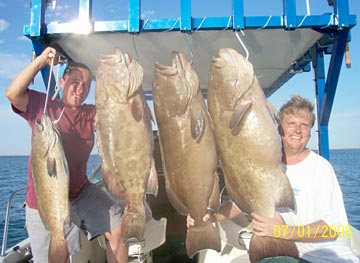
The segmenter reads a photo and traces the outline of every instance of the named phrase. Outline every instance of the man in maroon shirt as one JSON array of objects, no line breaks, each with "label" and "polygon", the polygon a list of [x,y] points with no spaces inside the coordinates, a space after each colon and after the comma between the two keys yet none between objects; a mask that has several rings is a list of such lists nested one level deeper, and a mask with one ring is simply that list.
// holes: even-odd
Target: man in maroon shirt
[{"label": "man in maroon shirt", "polygon": [[[60,79],[60,85],[63,91],[61,100],[49,100],[46,107],[46,112],[53,121],[58,120],[56,127],[61,133],[64,151],[68,163],[70,175],[70,191],[69,195],[71,203],[71,226],[66,228],[66,236],[70,255],[80,249],[79,229],[84,230],[90,240],[104,233],[108,241],[106,254],[108,262],[127,262],[128,246],[123,240],[120,225],[123,208],[120,204],[116,204],[104,191],[97,186],[90,183],[87,177],[86,168],[88,159],[94,144],[94,128],[95,106],[83,104],[89,93],[92,77],[90,70],[85,65],[78,63],[72,63],[67,66],[63,75]],[[50,65],[52,58],[55,65],[58,60],[58,55],[55,49],[48,47],[42,53],[14,78],[7,90],[6,94],[11,103],[13,110],[27,121],[33,134],[35,123],[43,113],[47,94],[27,89],[37,73],[44,67]],[[48,247],[50,239],[50,232],[45,229],[38,212],[33,180],[32,178],[31,155],[28,166],[28,179],[26,199],[26,226],[30,239],[34,261],[38,263],[48,262]]]}]

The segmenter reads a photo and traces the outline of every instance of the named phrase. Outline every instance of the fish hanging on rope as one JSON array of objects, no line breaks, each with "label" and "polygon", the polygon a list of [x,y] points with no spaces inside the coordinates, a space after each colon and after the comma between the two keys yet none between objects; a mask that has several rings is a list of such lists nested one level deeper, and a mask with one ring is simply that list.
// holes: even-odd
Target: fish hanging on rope
[{"label": "fish hanging on rope", "polygon": [[[285,173],[281,161],[282,154],[280,138],[275,120],[276,112],[266,99],[262,89],[255,75],[252,64],[235,50],[228,48],[221,48],[218,56],[212,59],[209,77],[208,98],[208,108],[214,124],[215,137],[221,165],[224,175],[226,189],[234,203],[245,213],[250,214],[254,212],[262,216],[270,218],[274,216],[276,208],[285,207],[295,208],[295,201],[291,186]],[[290,241],[267,237],[260,237],[255,235],[251,238],[249,253],[251,262],[256,262],[266,257],[285,256],[298,257],[298,252],[294,242]]]},{"label": "fish hanging on rope", "polygon": [[49,116],[43,113],[40,121],[36,122],[32,139],[32,147],[31,151],[32,165],[32,172],[34,183],[38,209],[43,223],[46,229],[50,231],[50,240],[48,256],[49,262],[58,263],[70,262],[69,254],[65,237],[64,226],[70,224],[69,184],[69,171],[61,140],[61,136],[59,132],[54,126]]},{"label": "fish hanging on rope", "polygon": [[99,64],[96,74],[96,91],[95,95],[96,115],[95,121],[99,152],[102,162],[102,171],[104,184],[110,193],[119,200],[125,200],[125,209],[123,213],[121,224],[125,242],[134,239],[143,242],[146,221],[145,204],[145,194],[150,193],[156,196],[158,188],[157,176],[153,154],[153,136],[151,122],[151,113],[141,86],[143,78],[143,69],[134,59],[116,47],[114,54],[104,55],[99,56]]},{"label": "fish hanging on rope", "polygon": [[218,161],[212,124],[206,108],[205,102],[199,87],[198,77],[191,64],[182,53],[173,51],[172,56],[172,66],[166,66],[156,63],[152,89],[155,114],[158,126],[158,132],[167,194],[172,205],[180,215],[191,215],[195,220],[195,224],[188,229],[186,236],[186,248],[188,256],[192,258],[197,252],[203,249],[213,249],[219,252],[221,248],[220,236],[211,222],[203,222],[203,218],[209,208],[214,211],[218,211],[219,203],[219,184],[216,170]]}]

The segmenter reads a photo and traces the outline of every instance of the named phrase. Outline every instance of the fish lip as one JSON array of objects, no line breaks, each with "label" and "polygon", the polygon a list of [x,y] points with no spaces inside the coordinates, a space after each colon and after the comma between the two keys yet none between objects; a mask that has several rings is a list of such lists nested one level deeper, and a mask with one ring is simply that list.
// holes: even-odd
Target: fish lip
[{"label": "fish lip", "polygon": [[[219,58],[221,58],[225,63],[226,65],[226,61],[231,61],[231,64],[236,64],[238,60],[237,59],[236,57],[238,56],[237,51],[236,53],[233,49],[227,48],[221,48],[219,51]],[[231,58],[227,60],[224,58],[228,57]]]},{"label": "fish lip", "polygon": [[172,65],[170,66],[164,65],[157,62],[155,64],[155,73],[169,77],[171,77],[179,75],[185,75],[186,70],[188,62],[184,56],[183,55],[183,54],[177,51],[172,51]]},{"label": "fish lip", "polygon": [[172,63],[173,67],[178,69],[179,70],[184,71],[185,66],[184,65],[184,61],[185,63],[184,59],[180,53],[176,51],[173,51],[172,54]]},{"label": "fish lip", "polygon": [[115,47],[114,49],[114,53],[112,54],[103,54],[99,56],[99,62],[105,64],[111,65],[114,64],[122,64],[127,66],[125,67],[129,68],[130,65],[133,64],[133,59],[126,53],[120,50],[119,48]]},{"label": "fish lip", "polygon": [[37,119],[35,123],[36,127],[41,131],[45,130],[44,129],[44,125],[42,123],[41,119]]},{"label": "fish lip", "polygon": [[130,67],[133,63],[133,59],[126,53],[119,50],[119,54],[116,55],[118,55],[120,59],[120,63],[124,64],[130,73]]},{"label": "fish lip", "polygon": [[225,53],[229,53],[224,48],[220,48],[218,52],[218,56],[213,56],[211,60],[211,65],[217,68],[223,68],[227,66],[227,63],[225,57]]},{"label": "fish lip", "polygon": [[155,64],[155,72],[156,74],[165,76],[169,77],[176,76],[178,74],[178,70],[172,66],[168,66],[160,64],[157,61]]}]

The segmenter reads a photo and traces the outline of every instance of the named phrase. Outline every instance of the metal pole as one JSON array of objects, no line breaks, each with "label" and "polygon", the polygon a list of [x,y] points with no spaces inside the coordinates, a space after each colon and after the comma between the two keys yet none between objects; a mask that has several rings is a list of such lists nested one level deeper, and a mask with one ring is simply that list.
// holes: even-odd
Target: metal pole
[{"label": "metal pole", "polygon": [[3,239],[1,252],[1,256],[4,256],[6,251],[7,239],[8,232],[10,211],[11,205],[12,200],[17,194],[26,190],[26,188],[22,188],[12,193],[7,204],[6,214],[5,219],[4,230],[3,235]]},{"label": "metal pole", "polygon": [[310,7],[309,0],[306,0],[306,3],[307,15],[310,15]]}]

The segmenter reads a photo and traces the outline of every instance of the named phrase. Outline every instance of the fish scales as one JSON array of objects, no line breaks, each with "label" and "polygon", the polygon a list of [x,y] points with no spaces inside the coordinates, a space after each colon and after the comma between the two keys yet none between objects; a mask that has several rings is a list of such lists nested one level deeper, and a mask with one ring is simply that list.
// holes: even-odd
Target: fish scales
[{"label": "fish scales", "polygon": [[46,229],[50,230],[50,239],[48,256],[49,262],[56,263],[69,262],[70,260],[64,230],[65,224],[70,225],[69,183],[69,171],[61,140],[60,134],[53,124],[49,116],[44,114],[35,126],[32,142],[31,156],[32,160],[32,172],[39,213]]},{"label": "fish scales", "polygon": [[[292,189],[284,171],[281,161],[281,142],[275,119],[275,112],[265,97],[262,89],[256,77],[251,63],[236,51],[229,48],[219,49],[219,56],[212,59],[209,77],[208,98],[208,108],[214,124],[215,137],[220,160],[224,175],[226,189],[231,198],[242,211],[248,214],[253,212],[266,217],[274,217],[275,209],[279,207],[295,207]],[[279,239],[259,237],[254,235],[250,244],[250,261],[255,262],[266,257],[286,255],[297,257],[298,253],[294,243]]]},{"label": "fish scales", "polygon": [[96,92],[95,96],[96,114],[96,133],[98,141],[99,152],[102,162],[103,181],[109,192],[120,201],[125,200],[125,207],[122,219],[122,225],[125,241],[132,239],[143,241],[146,221],[144,201],[146,192],[157,195],[157,177],[153,155],[153,140],[150,111],[141,87],[143,76],[143,68],[127,54],[116,48],[114,54],[100,56],[96,76]]},{"label": "fish scales", "polygon": [[202,95],[199,86],[197,75],[184,55],[175,51],[172,54],[172,66],[166,66],[156,63],[153,82],[153,93],[154,107],[158,128],[158,132],[167,194],[172,205],[180,215],[190,214],[195,220],[195,225],[189,228],[186,235],[186,247],[188,256],[192,257],[199,251],[203,249],[213,249],[219,252],[221,247],[219,235],[210,222],[203,222],[202,218],[206,214],[208,206],[217,211],[219,204],[219,185],[216,170],[218,161],[211,121]]}]

